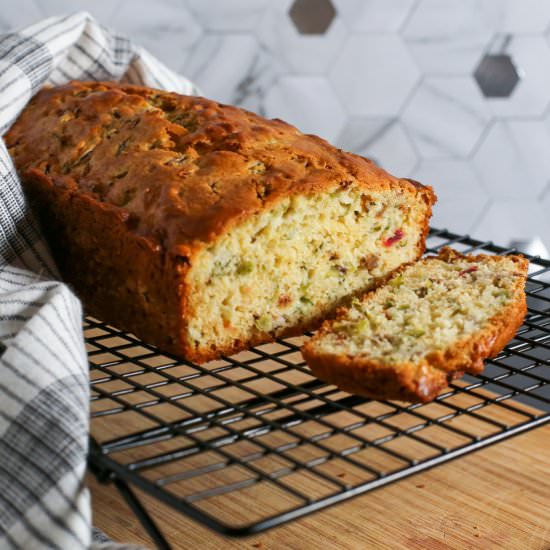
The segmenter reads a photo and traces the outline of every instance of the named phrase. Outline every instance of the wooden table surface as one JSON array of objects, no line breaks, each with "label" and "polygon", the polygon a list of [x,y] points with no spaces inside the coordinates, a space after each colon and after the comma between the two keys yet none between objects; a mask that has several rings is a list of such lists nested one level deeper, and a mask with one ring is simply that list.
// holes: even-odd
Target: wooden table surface
[{"label": "wooden table surface", "polygon": [[[403,480],[272,530],[244,539],[231,539],[220,536],[157,501],[137,492],[175,549],[315,549],[365,549],[420,550],[451,549],[550,550],[550,424],[539,428]],[[99,485],[90,475],[89,482],[92,493],[94,523],[116,541],[133,542],[153,549],[152,543],[113,485]]]}]

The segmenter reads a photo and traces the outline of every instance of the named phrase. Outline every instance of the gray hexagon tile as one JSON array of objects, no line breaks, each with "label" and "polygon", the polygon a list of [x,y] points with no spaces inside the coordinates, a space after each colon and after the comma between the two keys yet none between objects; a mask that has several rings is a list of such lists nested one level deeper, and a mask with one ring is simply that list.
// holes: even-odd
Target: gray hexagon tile
[{"label": "gray hexagon tile", "polygon": [[329,73],[332,83],[349,113],[353,115],[380,117],[391,117],[398,114],[402,106],[419,79],[419,72],[407,50],[398,36],[391,34],[352,34],[343,48]]},{"label": "gray hexagon tile", "polygon": [[435,160],[422,162],[412,176],[416,180],[434,187],[438,200],[434,208],[431,223],[434,227],[445,228],[461,233],[470,232],[479,220],[482,213],[487,209],[489,202],[489,197],[485,189],[480,183],[477,175],[468,161],[460,160]]},{"label": "gray hexagon tile", "polygon": [[544,121],[521,121],[498,121],[491,127],[481,143],[473,158],[474,165],[483,183],[495,199],[533,197],[541,193],[545,186],[550,172],[550,133]]},{"label": "gray hexagon tile", "polygon": [[368,32],[387,31],[397,32],[400,29],[415,4],[415,0],[333,0],[337,10],[347,25],[354,31]]},{"label": "gray hexagon tile", "polygon": [[17,9],[5,9],[5,5],[0,13],[0,32],[8,32],[24,26],[26,26],[36,22],[43,18],[52,14],[51,12],[47,13],[44,12],[37,3],[32,0],[22,0],[17,2]]},{"label": "gray hexagon tile", "polygon": [[520,73],[513,60],[508,54],[485,54],[481,60],[474,73],[474,79],[484,97],[489,98],[507,98],[511,96],[521,78]]},{"label": "gray hexagon tile", "polygon": [[506,54],[510,56],[518,72],[520,79],[510,96],[505,99],[496,98],[490,99],[486,102],[495,116],[501,117],[539,116],[544,113],[550,102],[550,70],[550,47],[542,36],[527,36],[515,35],[504,41],[504,45],[500,48],[489,53]]},{"label": "gray hexagon tile", "polygon": [[522,240],[527,240],[537,237],[541,238],[545,244],[547,249],[550,249],[550,225],[547,210],[537,201],[526,199],[507,201],[501,200],[492,203],[471,235],[484,240],[492,240],[496,243],[507,246],[511,241]]},{"label": "gray hexagon tile", "polygon": [[289,16],[299,33],[303,35],[324,35],[336,17],[336,11],[331,0],[293,0],[292,4],[288,12]]},{"label": "gray hexagon tile", "polygon": [[202,37],[193,48],[185,65],[183,71],[199,88],[204,95],[220,102],[234,104],[257,112],[261,112],[261,104],[266,93],[282,70],[278,61],[263,47],[258,44],[254,34],[209,34]]},{"label": "gray hexagon tile", "polygon": [[289,14],[292,4],[292,0],[278,0],[270,3],[264,13],[256,32],[259,41],[266,46],[271,53],[287,66],[289,72],[304,74],[324,74],[333,63],[335,58],[345,42],[348,32],[341,19],[337,15],[324,34],[300,34]]},{"label": "gray hexagon tile", "polygon": [[479,0],[479,7],[492,29],[500,33],[520,34],[523,33],[543,33],[547,28],[550,23],[550,2],[543,0]]},{"label": "gray hexagon tile", "polygon": [[[294,125],[305,133],[313,133],[330,141],[334,141],[340,132],[344,123],[345,115],[342,107],[331,86],[324,77],[312,76],[283,76],[277,80],[267,93],[263,106],[267,117],[274,118],[280,118]],[[331,116],[325,116],[327,112],[331,112]]]},{"label": "gray hexagon tile", "polygon": [[191,48],[202,34],[202,28],[192,14],[177,0],[166,0],[156,1],[152,11],[152,4],[147,0],[120,0],[113,17],[114,25],[118,31],[125,33],[138,43],[146,48],[172,69],[179,70],[183,66]]},{"label": "gray hexagon tile", "polygon": [[369,158],[391,173],[399,177],[406,177],[410,176],[418,161],[416,154],[400,123],[393,119],[360,118],[349,119],[337,141],[338,146],[345,150],[353,152]]},{"label": "gray hexagon tile", "polygon": [[471,74],[490,40],[492,35],[490,27],[480,12],[478,0],[421,0],[404,27],[402,34],[412,54],[422,70],[428,74]]},{"label": "gray hexagon tile", "polygon": [[490,117],[487,107],[476,85],[470,77],[450,76],[448,77],[430,77],[423,80],[404,110],[402,120],[422,157],[429,159],[436,158],[465,157],[470,154],[480,137]]},{"label": "gray hexagon tile", "polygon": [[205,30],[217,32],[241,32],[248,31],[253,32],[258,25],[269,0],[246,0],[216,1],[214,2],[206,0],[186,0],[187,5]]}]

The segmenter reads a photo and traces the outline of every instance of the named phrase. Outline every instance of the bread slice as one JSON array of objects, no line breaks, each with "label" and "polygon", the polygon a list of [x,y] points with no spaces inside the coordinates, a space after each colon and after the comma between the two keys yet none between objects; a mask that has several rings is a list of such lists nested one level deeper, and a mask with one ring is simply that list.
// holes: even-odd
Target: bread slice
[{"label": "bread slice", "polygon": [[342,309],[336,320],[326,322],[321,329],[302,349],[306,362],[317,377],[349,392],[377,399],[396,399],[414,402],[431,400],[453,379],[465,373],[477,374],[483,370],[483,359],[496,355],[513,336],[521,324],[526,312],[525,284],[529,261],[520,256],[464,256],[449,248],[443,248],[439,254],[401,267],[380,287],[353,302],[349,309]]},{"label": "bread slice", "polygon": [[244,110],[205,99],[134,86],[107,82],[75,82],[39,91],[4,137],[64,279],[71,284],[84,303],[86,311],[163,349],[199,363],[280,337],[316,328],[350,297],[370,289],[377,279],[422,255],[435,193],[414,181],[395,178],[366,159],[338,149],[279,120],[268,120]]}]

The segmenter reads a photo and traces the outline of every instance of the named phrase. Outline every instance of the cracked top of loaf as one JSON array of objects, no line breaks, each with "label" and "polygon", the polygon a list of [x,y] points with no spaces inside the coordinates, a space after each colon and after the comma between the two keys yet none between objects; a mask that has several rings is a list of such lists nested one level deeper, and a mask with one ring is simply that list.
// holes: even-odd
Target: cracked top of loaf
[{"label": "cracked top of loaf", "polygon": [[121,209],[131,229],[141,236],[153,237],[164,249],[185,253],[195,242],[210,242],[233,225],[288,195],[313,193],[341,186],[357,185],[369,189],[394,189],[398,192],[422,193],[428,203],[435,201],[432,189],[410,181],[395,178],[368,160],[333,147],[319,137],[304,134],[281,120],[268,120],[250,112],[202,98],[117,83],[74,81],[62,86],[44,89],[35,96],[6,135],[5,140],[22,178],[33,171],[70,191],[89,194],[107,208]]}]

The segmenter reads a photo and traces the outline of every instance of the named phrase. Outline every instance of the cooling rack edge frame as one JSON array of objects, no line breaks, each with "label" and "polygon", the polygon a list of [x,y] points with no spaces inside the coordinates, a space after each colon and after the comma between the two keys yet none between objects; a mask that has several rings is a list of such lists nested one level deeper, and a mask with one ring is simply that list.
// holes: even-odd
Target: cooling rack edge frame
[{"label": "cooling rack edge frame", "polygon": [[[506,430],[456,448],[408,467],[366,482],[347,490],[315,501],[292,510],[244,525],[235,526],[227,524],[169,494],[105,455],[94,439],[90,436],[90,448],[88,456],[89,469],[101,483],[113,482],[159,548],[171,548],[164,536],[157,526],[150,513],[143,506],[136,495],[131,491],[130,486],[137,488],[222,535],[236,537],[244,537],[259,533],[313,513],[387,485],[476,451],[540,427],[550,422],[550,411],[542,415],[525,421]],[[469,236],[451,232],[445,229],[430,229],[429,237],[442,238],[447,240],[435,249],[427,247],[427,252],[432,252],[441,247],[460,243],[469,245],[473,248],[500,254],[514,253],[514,249],[501,247],[490,241],[483,242]],[[530,260],[548,268],[550,261],[526,255]]]}]

